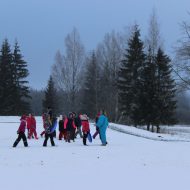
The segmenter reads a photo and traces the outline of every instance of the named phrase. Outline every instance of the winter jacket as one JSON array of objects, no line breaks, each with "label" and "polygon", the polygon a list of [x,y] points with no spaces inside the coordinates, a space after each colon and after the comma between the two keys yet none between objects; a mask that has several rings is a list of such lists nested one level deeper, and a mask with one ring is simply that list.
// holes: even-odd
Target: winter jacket
[{"label": "winter jacket", "polygon": [[90,128],[88,120],[84,120],[80,121],[82,122],[82,132],[90,132]]},{"label": "winter jacket", "polygon": [[64,121],[64,129],[68,130],[66,131],[71,131],[72,129],[76,129],[76,127],[73,119],[69,118],[66,118]]},{"label": "winter jacket", "polygon": [[45,129],[45,133],[47,134],[51,134],[55,132],[56,131],[57,123],[57,118],[53,118],[52,124],[49,123]]},{"label": "winter jacket", "polygon": [[28,116],[26,119],[26,123],[27,125],[26,126],[29,131],[30,127],[29,129],[30,126],[27,124],[31,121],[29,121],[30,119]]},{"label": "winter jacket", "polygon": [[44,129],[48,128],[51,124],[52,126],[52,121],[50,119],[48,114],[44,114],[43,117],[43,125]]},{"label": "winter jacket", "polygon": [[60,132],[64,132],[64,122],[65,121],[61,120],[59,122],[59,130]]},{"label": "winter jacket", "polygon": [[17,133],[23,132],[24,134],[25,132],[26,124],[26,120],[21,119],[21,122],[19,127],[17,131]]},{"label": "winter jacket", "polygon": [[101,115],[98,120],[97,125],[98,128],[101,129],[107,129],[108,125],[108,119],[105,115]]},{"label": "winter jacket", "polygon": [[74,121],[77,128],[80,128],[81,126],[81,120],[79,116],[75,118]]},{"label": "winter jacket", "polygon": [[36,121],[34,117],[32,116],[33,117],[28,117],[27,120],[27,128],[29,129],[33,128],[36,129]]},{"label": "winter jacket", "polygon": [[53,119],[51,130],[50,132],[53,133],[56,131],[57,123],[57,118],[56,117],[54,118]]}]

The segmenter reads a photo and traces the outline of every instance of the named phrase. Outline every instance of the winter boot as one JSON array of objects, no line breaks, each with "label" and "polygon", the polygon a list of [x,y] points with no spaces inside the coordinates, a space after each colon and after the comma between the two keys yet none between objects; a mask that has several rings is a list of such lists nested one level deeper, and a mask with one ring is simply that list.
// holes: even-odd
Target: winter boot
[{"label": "winter boot", "polygon": [[16,147],[18,143],[18,141],[15,141],[13,145],[13,147]]},{"label": "winter boot", "polygon": [[28,147],[28,145],[27,141],[24,141],[24,146],[27,147]]}]

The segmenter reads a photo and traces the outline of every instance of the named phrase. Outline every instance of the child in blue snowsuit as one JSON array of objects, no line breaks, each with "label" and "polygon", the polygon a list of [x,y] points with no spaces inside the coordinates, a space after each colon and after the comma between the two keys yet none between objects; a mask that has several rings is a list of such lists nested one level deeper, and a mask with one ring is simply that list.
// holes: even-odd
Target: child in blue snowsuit
[{"label": "child in blue snowsuit", "polygon": [[102,115],[101,114],[98,120],[97,124],[96,124],[99,129],[101,140],[103,146],[106,146],[107,142],[106,137],[106,130],[108,126],[109,122],[108,124],[108,119],[105,114],[105,112],[103,112]]}]

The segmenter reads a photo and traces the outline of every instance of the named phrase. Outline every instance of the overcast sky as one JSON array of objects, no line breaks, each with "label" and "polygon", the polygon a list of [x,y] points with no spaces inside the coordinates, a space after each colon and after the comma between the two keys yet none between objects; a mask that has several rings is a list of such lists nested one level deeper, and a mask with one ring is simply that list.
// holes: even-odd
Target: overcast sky
[{"label": "overcast sky", "polygon": [[190,0],[0,0],[0,43],[7,37],[11,45],[13,45],[16,38],[18,41],[24,58],[28,63],[30,74],[29,78],[30,86],[37,89],[44,88],[47,84],[56,51],[60,49],[63,53],[64,49],[64,40],[67,34],[71,32],[74,26],[77,28],[81,36],[81,39],[87,51],[96,48],[96,46],[103,38],[105,33],[109,32],[113,29],[117,31],[122,31],[125,26],[131,25],[137,22],[140,26],[142,34],[145,35],[147,31],[147,27],[150,15],[154,7],[155,8],[159,19],[161,33],[165,43],[166,50],[170,53],[172,52],[172,47],[179,38],[181,34],[179,23],[185,20],[190,22],[190,17],[187,12],[190,11]]}]

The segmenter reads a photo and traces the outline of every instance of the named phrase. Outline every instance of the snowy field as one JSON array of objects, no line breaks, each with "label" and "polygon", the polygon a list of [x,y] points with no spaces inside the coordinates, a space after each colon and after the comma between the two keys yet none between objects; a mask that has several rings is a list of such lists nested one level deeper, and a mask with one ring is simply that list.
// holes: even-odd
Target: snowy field
[{"label": "snowy field", "polygon": [[[11,147],[17,136],[16,132],[19,124],[19,117],[0,117],[0,178],[1,190],[25,189],[30,190],[70,189],[93,190],[153,190],[189,190],[190,166],[190,143],[178,141],[169,142],[152,140],[122,133],[109,129],[107,130],[108,146],[102,147],[99,139],[94,140],[93,143],[86,147],[82,145],[82,140],[78,138],[75,143],[68,144],[63,141],[55,140],[57,147],[51,147],[49,143],[47,147],[42,147],[43,139],[33,140],[28,141],[29,147],[24,149],[22,141],[16,149]],[[38,135],[42,130],[42,123],[41,118],[37,118],[37,125]],[[94,128],[92,124],[90,132],[94,133]]]},{"label": "snowy field", "polygon": [[148,139],[152,140],[163,141],[183,142],[190,142],[190,127],[186,126],[174,125],[176,126],[161,126],[161,133],[153,133],[149,131],[145,130],[145,127],[137,128],[130,126],[123,125],[119,124],[110,123],[109,125],[110,129],[116,130],[116,131],[131,135]]}]

